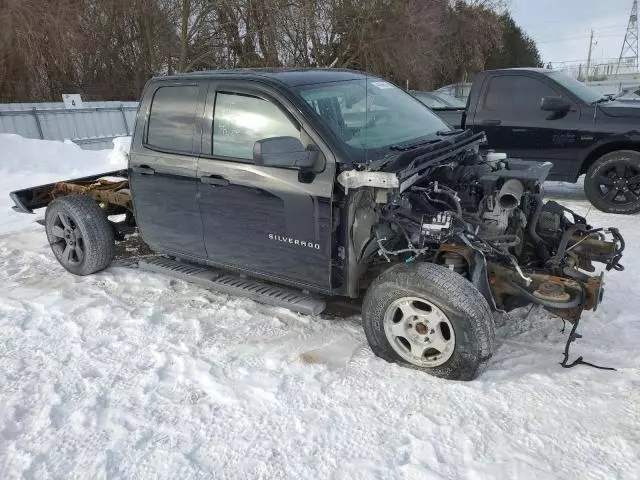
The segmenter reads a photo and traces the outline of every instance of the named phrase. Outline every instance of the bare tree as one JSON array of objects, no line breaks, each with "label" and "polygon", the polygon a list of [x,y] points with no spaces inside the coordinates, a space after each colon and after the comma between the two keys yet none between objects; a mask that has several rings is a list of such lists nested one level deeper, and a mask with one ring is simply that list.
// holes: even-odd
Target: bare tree
[{"label": "bare tree", "polygon": [[61,93],[79,91],[88,99],[136,99],[149,76],[194,70],[243,67],[286,66],[354,68],[374,72],[403,85],[407,80],[412,88],[429,88],[463,79],[483,69],[489,56],[494,63],[502,52],[504,0],[130,0],[0,0],[0,100],[40,100],[59,99]]}]

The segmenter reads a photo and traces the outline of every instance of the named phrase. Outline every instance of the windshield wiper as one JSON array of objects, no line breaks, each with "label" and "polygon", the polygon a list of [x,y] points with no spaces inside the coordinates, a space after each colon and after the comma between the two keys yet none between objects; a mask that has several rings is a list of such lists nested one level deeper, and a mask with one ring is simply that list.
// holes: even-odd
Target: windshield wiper
[{"label": "windshield wiper", "polygon": [[405,151],[411,150],[421,146],[436,143],[443,140],[437,139],[427,140],[419,142],[404,144],[395,144],[390,146],[388,150]]},{"label": "windshield wiper", "polygon": [[592,103],[594,104],[598,104],[608,102],[613,100],[613,96],[611,95],[608,95],[604,96]]},{"label": "windshield wiper", "polygon": [[459,129],[455,129],[451,130],[441,130],[436,132],[436,135],[441,136],[452,136],[460,134],[465,132],[465,130]]}]

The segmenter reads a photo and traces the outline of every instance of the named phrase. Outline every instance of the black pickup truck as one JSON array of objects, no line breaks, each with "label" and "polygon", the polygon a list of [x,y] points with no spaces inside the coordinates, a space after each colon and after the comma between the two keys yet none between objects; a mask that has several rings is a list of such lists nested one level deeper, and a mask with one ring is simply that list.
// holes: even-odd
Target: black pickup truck
[{"label": "black pickup truck", "polygon": [[595,207],[609,213],[630,214],[640,212],[640,104],[619,101],[609,96],[605,96],[558,71],[526,68],[486,71],[479,74],[473,82],[466,109],[455,112],[447,111],[445,120],[457,127],[470,129],[475,132],[485,132],[488,140],[488,148],[507,153],[511,157],[540,162],[552,161],[553,167],[547,179],[574,182],[585,173],[584,187],[586,196]]},{"label": "black pickup truck", "polygon": [[327,296],[363,298],[362,317],[368,341],[375,355],[450,379],[473,379],[495,349],[493,313],[538,303],[576,326],[584,310],[595,310],[603,296],[603,281],[592,262],[601,262],[608,270],[618,269],[624,243],[617,229],[591,228],[583,218],[552,201],[544,203],[540,187],[552,165],[518,160],[490,161],[479,154],[485,134],[451,129],[419,101],[386,81],[357,72],[332,70],[238,70],[192,73],[151,79],[146,85],[140,103],[127,170],[49,184],[12,192],[16,210],[27,213],[46,206],[45,229],[53,253],[64,268],[75,275],[87,275],[108,267],[114,257],[114,245],[135,227],[157,256],[138,260],[139,267],[194,281],[211,288],[310,314],[322,312]]}]

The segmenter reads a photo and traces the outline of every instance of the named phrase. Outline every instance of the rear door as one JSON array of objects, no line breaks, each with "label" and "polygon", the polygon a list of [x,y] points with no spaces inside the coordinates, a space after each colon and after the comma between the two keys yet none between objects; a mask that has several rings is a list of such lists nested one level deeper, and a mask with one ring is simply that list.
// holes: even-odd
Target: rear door
[{"label": "rear door", "polygon": [[[330,291],[331,231],[332,191],[335,173],[335,163],[331,152],[320,143],[286,99],[270,89],[247,82],[230,84],[211,84],[205,110],[202,141],[202,153],[198,171],[198,188],[207,256],[212,263],[238,269],[258,275],[323,291]],[[278,136],[295,136],[307,147],[321,150],[320,168],[312,174],[293,169],[260,166],[253,164],[253,146],[256,141]]]},{"label": "rear door", "polygon": [[129,178],[132,191],[137,224],[145,241],[155,250],[166,251],[182,255],[201,258],[206,256],[204,245],[202,222],[197,197],[196,176],[199,150],[200,132],[195,121],[199,109],[203,110],[206,87],[200,82],[174,84],[160,82],[149,87],[151,91],[145,94],[139,115],[144,116],[144,128],[136,128],[129,167]]},{"label": "rear door", "polygon": [[[486,131],[489,149],[507,152],[510,156],[535,161],[550,161],[555,164],[551,174],[558,178],[572,174],[574,169],[578,152],[577,129],[580,117],[580,110],[573,100],[555,88],[551,82],[537,76],[505,72],[505,74],[488,77],[485,81],[476,106],[473,122],[473,131]],[[541,103],[544,96],[561,96],[572,104],[571,111],[561,115],[541,110]]]}]

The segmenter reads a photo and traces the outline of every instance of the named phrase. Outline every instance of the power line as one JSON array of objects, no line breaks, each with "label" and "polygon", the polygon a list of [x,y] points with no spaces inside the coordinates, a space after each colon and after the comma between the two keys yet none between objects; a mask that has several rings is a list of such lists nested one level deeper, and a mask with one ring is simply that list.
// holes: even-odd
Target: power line
[{"label": "power line", "polygon": [[[565,60],[549,61],[550,63],[557,64],[569,65],[573,64],[577,65],[582,63],[586,63],[588,59],[578,59],[576,60]],[[617,61],[619,57],[608,57],[606,58],[602,58],[598,61],[603,62],[608,62]]]},{"label": "power line", "polygon": [[[546,40],[536,41],[537,44],[554,43],[558,43],[568,41],[587,39],[592,35],[589,34],[583,34],[579,35],[552,39]],[[606,34],[599,34],[595,33],[596,38],[611,38],[620,37],[622,34],[612,34],[614,33]]]},{"label": "power line", "polygon": [[[556,24],[560,23],[565,24],[567,23],[567,18],[562,18],[564,19],[552,20],[547,20],[541,21],[533,25],[535,25],[535,26],[539,25]],[[577,17],[573,17],[572,15],[571,20],[574,21],[580,22],[582,21],[593,20],[593,15],[588,15],[590,16]],[[625,26],[627,25],[622,25]]]}]

